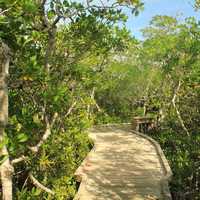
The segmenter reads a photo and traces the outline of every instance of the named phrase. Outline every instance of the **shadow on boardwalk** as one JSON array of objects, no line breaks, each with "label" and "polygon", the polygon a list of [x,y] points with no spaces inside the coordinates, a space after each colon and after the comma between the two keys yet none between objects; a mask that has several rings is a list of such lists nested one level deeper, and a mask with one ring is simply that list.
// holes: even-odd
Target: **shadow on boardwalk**
[{"label": "shadow on boardwalk", "polygon": [[149,200],[153,200],[157,199],[161,200],[166,199],[163,195],[161,182],[164,172],[160,163],[160,159],[153,145],[148,140],[130,132],[130,128],[103,127],[92,129],[90,135],[95,142],[95,146],[83,163],[76,172],[76,174],[82,182],[75,200]]}]

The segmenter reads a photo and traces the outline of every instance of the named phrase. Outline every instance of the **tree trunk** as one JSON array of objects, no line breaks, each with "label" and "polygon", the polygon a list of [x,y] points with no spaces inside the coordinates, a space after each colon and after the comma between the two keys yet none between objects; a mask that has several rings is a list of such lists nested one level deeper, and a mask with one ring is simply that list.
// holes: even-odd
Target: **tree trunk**
[{"label": "tree trunk", "polygon": [[12,180],[13,168],[11,164],[9,159],[9,155],[5,142],[6,141],[5,136],[5,128],[7,124],[8,120],[8,98],[7,81],[9,66],[9,49],[4,43],[0,42],[0,144],[4,144],[0,150],[1,163],[0,167],[0,171],[2,190],[2,200],[12,200]]}]

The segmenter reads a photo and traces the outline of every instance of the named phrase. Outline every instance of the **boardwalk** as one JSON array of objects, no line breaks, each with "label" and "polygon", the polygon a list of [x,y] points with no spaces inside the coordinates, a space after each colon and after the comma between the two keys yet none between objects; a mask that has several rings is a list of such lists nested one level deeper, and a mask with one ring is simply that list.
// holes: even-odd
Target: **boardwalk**
[{"label": "boardwalk", "polygon": [[158,199],[161,200],[170,199],[170,196],[168,188],[167,181],[165,180],[166,176],[170,176],[171,172],[167,162],[166,162],[165,158],[153,142],[141,136],[130,131],[130,127],[128,125],[120,127],[113,126],[101,127],[93,129],[90,134],[95,143],[94,149],[90,152],[88,156],[76,172],[76,176],[81,182],[79,190],[74,200],[154,200]]}]

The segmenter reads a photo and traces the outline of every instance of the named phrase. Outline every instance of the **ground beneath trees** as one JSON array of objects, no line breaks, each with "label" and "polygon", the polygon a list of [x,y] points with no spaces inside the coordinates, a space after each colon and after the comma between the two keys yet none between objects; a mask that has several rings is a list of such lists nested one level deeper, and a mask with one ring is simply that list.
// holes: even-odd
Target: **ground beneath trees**
[{"label": "ground beneath trees", "polygon": [[105,126],[93,128],[90,133],[91,138],[94,140],[95,144],[94,149],[89,154],[77,171],[76,176],[81,182],[79,190],[74,200],[147,200],[160,199],[158,200],[170,199],[170,196],[167,183],[166,178],[171,172],[163,154],[158,150],[156,145],[149,139],[135,133],[131,132],[130,125],[113,126]]}]

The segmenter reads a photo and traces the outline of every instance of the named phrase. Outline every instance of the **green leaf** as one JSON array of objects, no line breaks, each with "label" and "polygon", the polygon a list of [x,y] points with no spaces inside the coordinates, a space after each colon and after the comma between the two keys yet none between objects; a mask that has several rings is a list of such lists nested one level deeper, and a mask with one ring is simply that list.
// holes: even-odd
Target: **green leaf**
[{"label": "green leaf", "polygon": [[8,138],[5,137],[1,143],[0,141],[0,149],[2,149],[4,145],[5,146],[8,142]]},{"label": "green leaf", "polygon": [[26,142],[28,140],[28,136],[26,134],[22,133],[18,135],[17,138],[20,143]]},{"label": "green leaf", "polygon": [[19,132],[21,130],[22,126],[22,124],[21,123],[17,123],[16,128],[17,132]]},{"label": "green leaf", "polygon": [[37,124],[40,124],[41,123],[41,119],[40,121],[38,114],[34,114],[36,115],[33,115],[33,122]]},{"label": "green leaf", "polygon": [[24,4],[24,10],[28,12],[32,12],[33,13],[37,11],[37,7],[36,4],[32,3],[34,2],[28,1]]},{"label": "green leaf", "polygon": [[6,155],[2,156],[0,156],[0,165],[9,157]]}]

